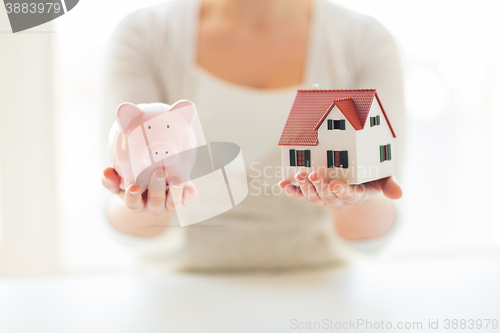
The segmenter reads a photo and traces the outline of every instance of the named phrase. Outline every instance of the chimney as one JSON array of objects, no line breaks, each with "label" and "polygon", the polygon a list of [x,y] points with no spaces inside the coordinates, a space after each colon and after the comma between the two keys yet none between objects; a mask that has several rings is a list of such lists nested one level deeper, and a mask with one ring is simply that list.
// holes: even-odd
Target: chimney
[{"label": "chimney", "polygon": [[313,84],[312,89],[313,90],[319,90],[319,84]]}]

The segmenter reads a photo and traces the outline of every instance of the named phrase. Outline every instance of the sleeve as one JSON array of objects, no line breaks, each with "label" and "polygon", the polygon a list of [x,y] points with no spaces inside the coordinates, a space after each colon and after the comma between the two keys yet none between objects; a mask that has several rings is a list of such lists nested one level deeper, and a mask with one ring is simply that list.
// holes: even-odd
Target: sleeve
[{"label": "sleeve", "polygon": [[136,104],[145,103],[160,102],[164,100],[164,93],[157,64],[157,52],[153,36],[155,31],[154,18],[148,10],[144,9],[131,14],[121,21],[110,40],[105,67],[105,86],[103,94],[103,129],[106,134],[103,141],[106,142],[109,129],[114,121],[114,112],[117,106],[124,102],[130,102]]},{"label": "sleeve", "polygon": [[[360,88],[376,88],[378,94],[396,134],[395,146],[396,178],[400,178],[403,166],[405,134],[405,118],[406,120],[403,76],[399,52],[392,36],[382,25],[372,18],[365,18],[365,22],[354,47],[352,56],[355,60],[355,87]],[[374,254],[383,249],[390,241],[401,227],[401,210],[399,201],[394,201],[394,207],[396,211],[396,219],[391,229],[379,237],[367,240],[357,241],[347,241],[336,235],[337,241],[350,255],[357,254]]]},{"label": "sleeve", "polygon": [[[144,9],[133,13],[123,19],[116,29],[110,41],[105,68],[105,85],[102,104],[102,147],[107,148],[109,130],[114,120],[114,112],[117,106],[124,102],[131,102],[135,104],[158,102],[163,101],[163,89],[155,61],[157,57],[153,38],[155,29],[154,24],[154,19],[148,10]],[[159,244],[165,243],[165,233],[152,239],[133,236],[122,233],[110,225],[106,216],[107,228],[111,235],[121,243],[141,251],[150,251],[157,248]],[[102,149],[102,158],[105,165],[109,166],[107,149]],[[113,198],[109,203],[112,204]]]},{"label": "sleeve", "polygon": [[396,178],[401,178],[403,164],[405,136],[405,122],[406,118],[403,75],[400,57],[395,41],[388,31],[379,23],[374,18],[366,18],[366,21],[355,46],[353,56],[356,60],[355,71],[355,84],[357,88],[376,88],[378,94],[396,135],[395,146]]}]

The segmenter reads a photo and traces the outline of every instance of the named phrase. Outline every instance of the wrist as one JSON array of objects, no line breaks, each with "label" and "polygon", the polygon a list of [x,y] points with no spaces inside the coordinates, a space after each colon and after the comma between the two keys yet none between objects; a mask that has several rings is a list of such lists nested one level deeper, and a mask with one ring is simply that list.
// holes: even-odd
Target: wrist
[{"label": "wrist", "polygon": [[154,217],[148,214],[139,212],[131,212],[119,198],[114,198],[109,204],[107,208],[107,216],[109,222],[113,228],[123,233],[134,236],[145,237],[154,237],[160,235],[164,230],[171,216]]},{"label": "wrist", "polygon": [[362,204],[342,210],[332,210],[332,215],[335,229],[340,236],[347,240],[364,240],[376,238],[383,235],[391,229],[394,224],[395,218],[395,210],[391,200],[380,194],[364,201]]}]

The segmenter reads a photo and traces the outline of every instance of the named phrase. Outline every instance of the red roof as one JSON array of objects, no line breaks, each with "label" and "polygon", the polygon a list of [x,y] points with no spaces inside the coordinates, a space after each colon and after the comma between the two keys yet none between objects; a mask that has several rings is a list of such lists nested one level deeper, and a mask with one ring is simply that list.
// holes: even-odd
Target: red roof
[{"label": "red roof", "polygon": [[351,89],[349,90],[298,90],[296,97],[278,144],[283,145],[314,146],[318,144],[318,139],[317,130],[330,112],[334,105],[338,105],[337,106],[355,130],[363,130],[372,104],[375,97],[378,103],[394,137],[396,137],[392,127],[377,94],[375,89]]}]

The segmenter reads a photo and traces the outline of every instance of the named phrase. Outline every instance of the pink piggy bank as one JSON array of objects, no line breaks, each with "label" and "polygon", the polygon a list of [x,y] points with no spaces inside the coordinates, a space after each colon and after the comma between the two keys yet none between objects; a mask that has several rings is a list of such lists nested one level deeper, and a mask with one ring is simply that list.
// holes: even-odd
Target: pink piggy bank
[{"label": "pink piggy bank", "polygon": [[194,163],[197,143],[193,123],[196,112],[195,104],[187,100],[181,100],[171,106],[161,103],[143,104],[135,105],[131,103],[124,103],[118,106],[115,113],[116,120],[111,129],[109,139],[109,153],[112,166],[121,177],[120,187],[125,190],[125,180],[141,187],[142,191],[148,188],[149,181],[154,171],[163,168],[167,173],[167,177],[179,176],[183,181],[187,181]]}]

